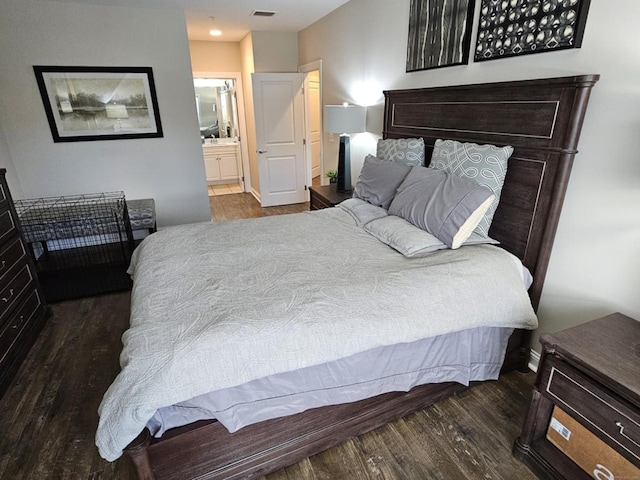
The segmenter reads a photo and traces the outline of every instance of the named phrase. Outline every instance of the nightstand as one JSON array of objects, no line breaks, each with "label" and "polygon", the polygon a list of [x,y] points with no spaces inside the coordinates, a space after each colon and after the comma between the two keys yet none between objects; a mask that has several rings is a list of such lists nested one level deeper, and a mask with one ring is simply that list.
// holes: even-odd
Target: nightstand
[{"label": "nightstand", "polygon": [[329,184],[331,185],[319,186],[314,186],[309,188],[310,192],[310,210],[317,210],[332,207],[347,199],[352,198],[353,192],[349,192],[341,193],[336,191],[336,184]]},{"label": "nightstand", "polygon": [[620,313],[616,313],[554,334],[542,334],[540,339],[543,349],[530,405],[520,437],[515,441],[513,454],[542,478],[578,480],[596,478],[608,479],[640,476],[640,323]]}]

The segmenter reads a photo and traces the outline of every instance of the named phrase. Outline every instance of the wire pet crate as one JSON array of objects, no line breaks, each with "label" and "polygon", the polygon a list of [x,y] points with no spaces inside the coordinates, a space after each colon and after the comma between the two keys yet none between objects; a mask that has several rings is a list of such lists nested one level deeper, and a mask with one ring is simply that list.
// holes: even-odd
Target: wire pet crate
[{"label": "wire pet crate", "polygon": [[16,200],[15,204],[25,239],[29,244],[46,300],[52,302],[129,289],[132,282],[126,272],[133,252],[134,243],[124,192],[103,193]]}]

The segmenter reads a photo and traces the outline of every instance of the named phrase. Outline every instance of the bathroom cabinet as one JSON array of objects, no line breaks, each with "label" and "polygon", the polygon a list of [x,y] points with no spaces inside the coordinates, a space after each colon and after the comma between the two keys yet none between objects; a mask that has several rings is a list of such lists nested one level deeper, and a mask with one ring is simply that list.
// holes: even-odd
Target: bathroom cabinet
[{"label": "bathroom cabinet", "polygon": [[203,154],[205,165],[206,179],[208,183],[232,183],[238,180],[239,176],[238,160],[239,158],[238,143],[220,143],[218,144],[207,144],[203,145]]}]

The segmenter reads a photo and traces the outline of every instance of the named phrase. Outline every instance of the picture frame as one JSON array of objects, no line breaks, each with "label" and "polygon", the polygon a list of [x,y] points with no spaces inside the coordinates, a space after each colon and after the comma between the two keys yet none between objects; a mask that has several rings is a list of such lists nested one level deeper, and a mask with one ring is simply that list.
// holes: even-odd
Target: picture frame
[{"label": "picture frame", "polygon": [[153,75],[152,67],[101,67],[79,66],[34,66],[33,68],[54,142],[68,142],[152,138],[163,137],[162,128]]},{"label": "picture frame", "polygon": [[537,53],[575,48],[580,48],[584,34],[590,0],[512,0],[508,2],[497,2],[493,0],[481,0],[480,12],[474,59],[477,62]]},{"label": "picture frame", "polygon": [[406,72],[410,72],[464,64],[468,63],[471,44],[471,35],[475,0],[457,0],[453,2],[448,0],[411,0],[410,7]]}]

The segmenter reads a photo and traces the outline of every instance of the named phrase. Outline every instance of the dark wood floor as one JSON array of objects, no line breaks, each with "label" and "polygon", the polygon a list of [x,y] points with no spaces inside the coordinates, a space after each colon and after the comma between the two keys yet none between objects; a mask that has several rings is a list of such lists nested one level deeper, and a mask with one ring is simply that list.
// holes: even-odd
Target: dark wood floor
[{"label": "dark wood floor", "polygon": [[[121,346],[120,339],[128,324],[130,293],[124,292],[53,304],[54,317],[45,327],[14,381],[0,402],[0,479],[134,479],[132,466],[126,457],[110,464],[100,458],[94,445],[98,406],[104,393],[119,371],[118,357]],[[511,445],[519,433],[527,406],[534,375],[514,372],[504,376],[498,381],[481,384],[456,396],[268,476],[263,480],[319,480],[508,479],[535,480],[533,474],[511,456]],[[218,205],[221,216],[236,208],[235,198]],[[274,214],[269,208],[263,215]]]},{"label": "dark wood floor", "polygon": [[250,193],[243,193],[209,197],[209,201],[212,214],[212,221],[223,221],[244,218],[250,218],[293,213],[309,210],[309,202],[299,204],[262,208],[257,200]]}]

